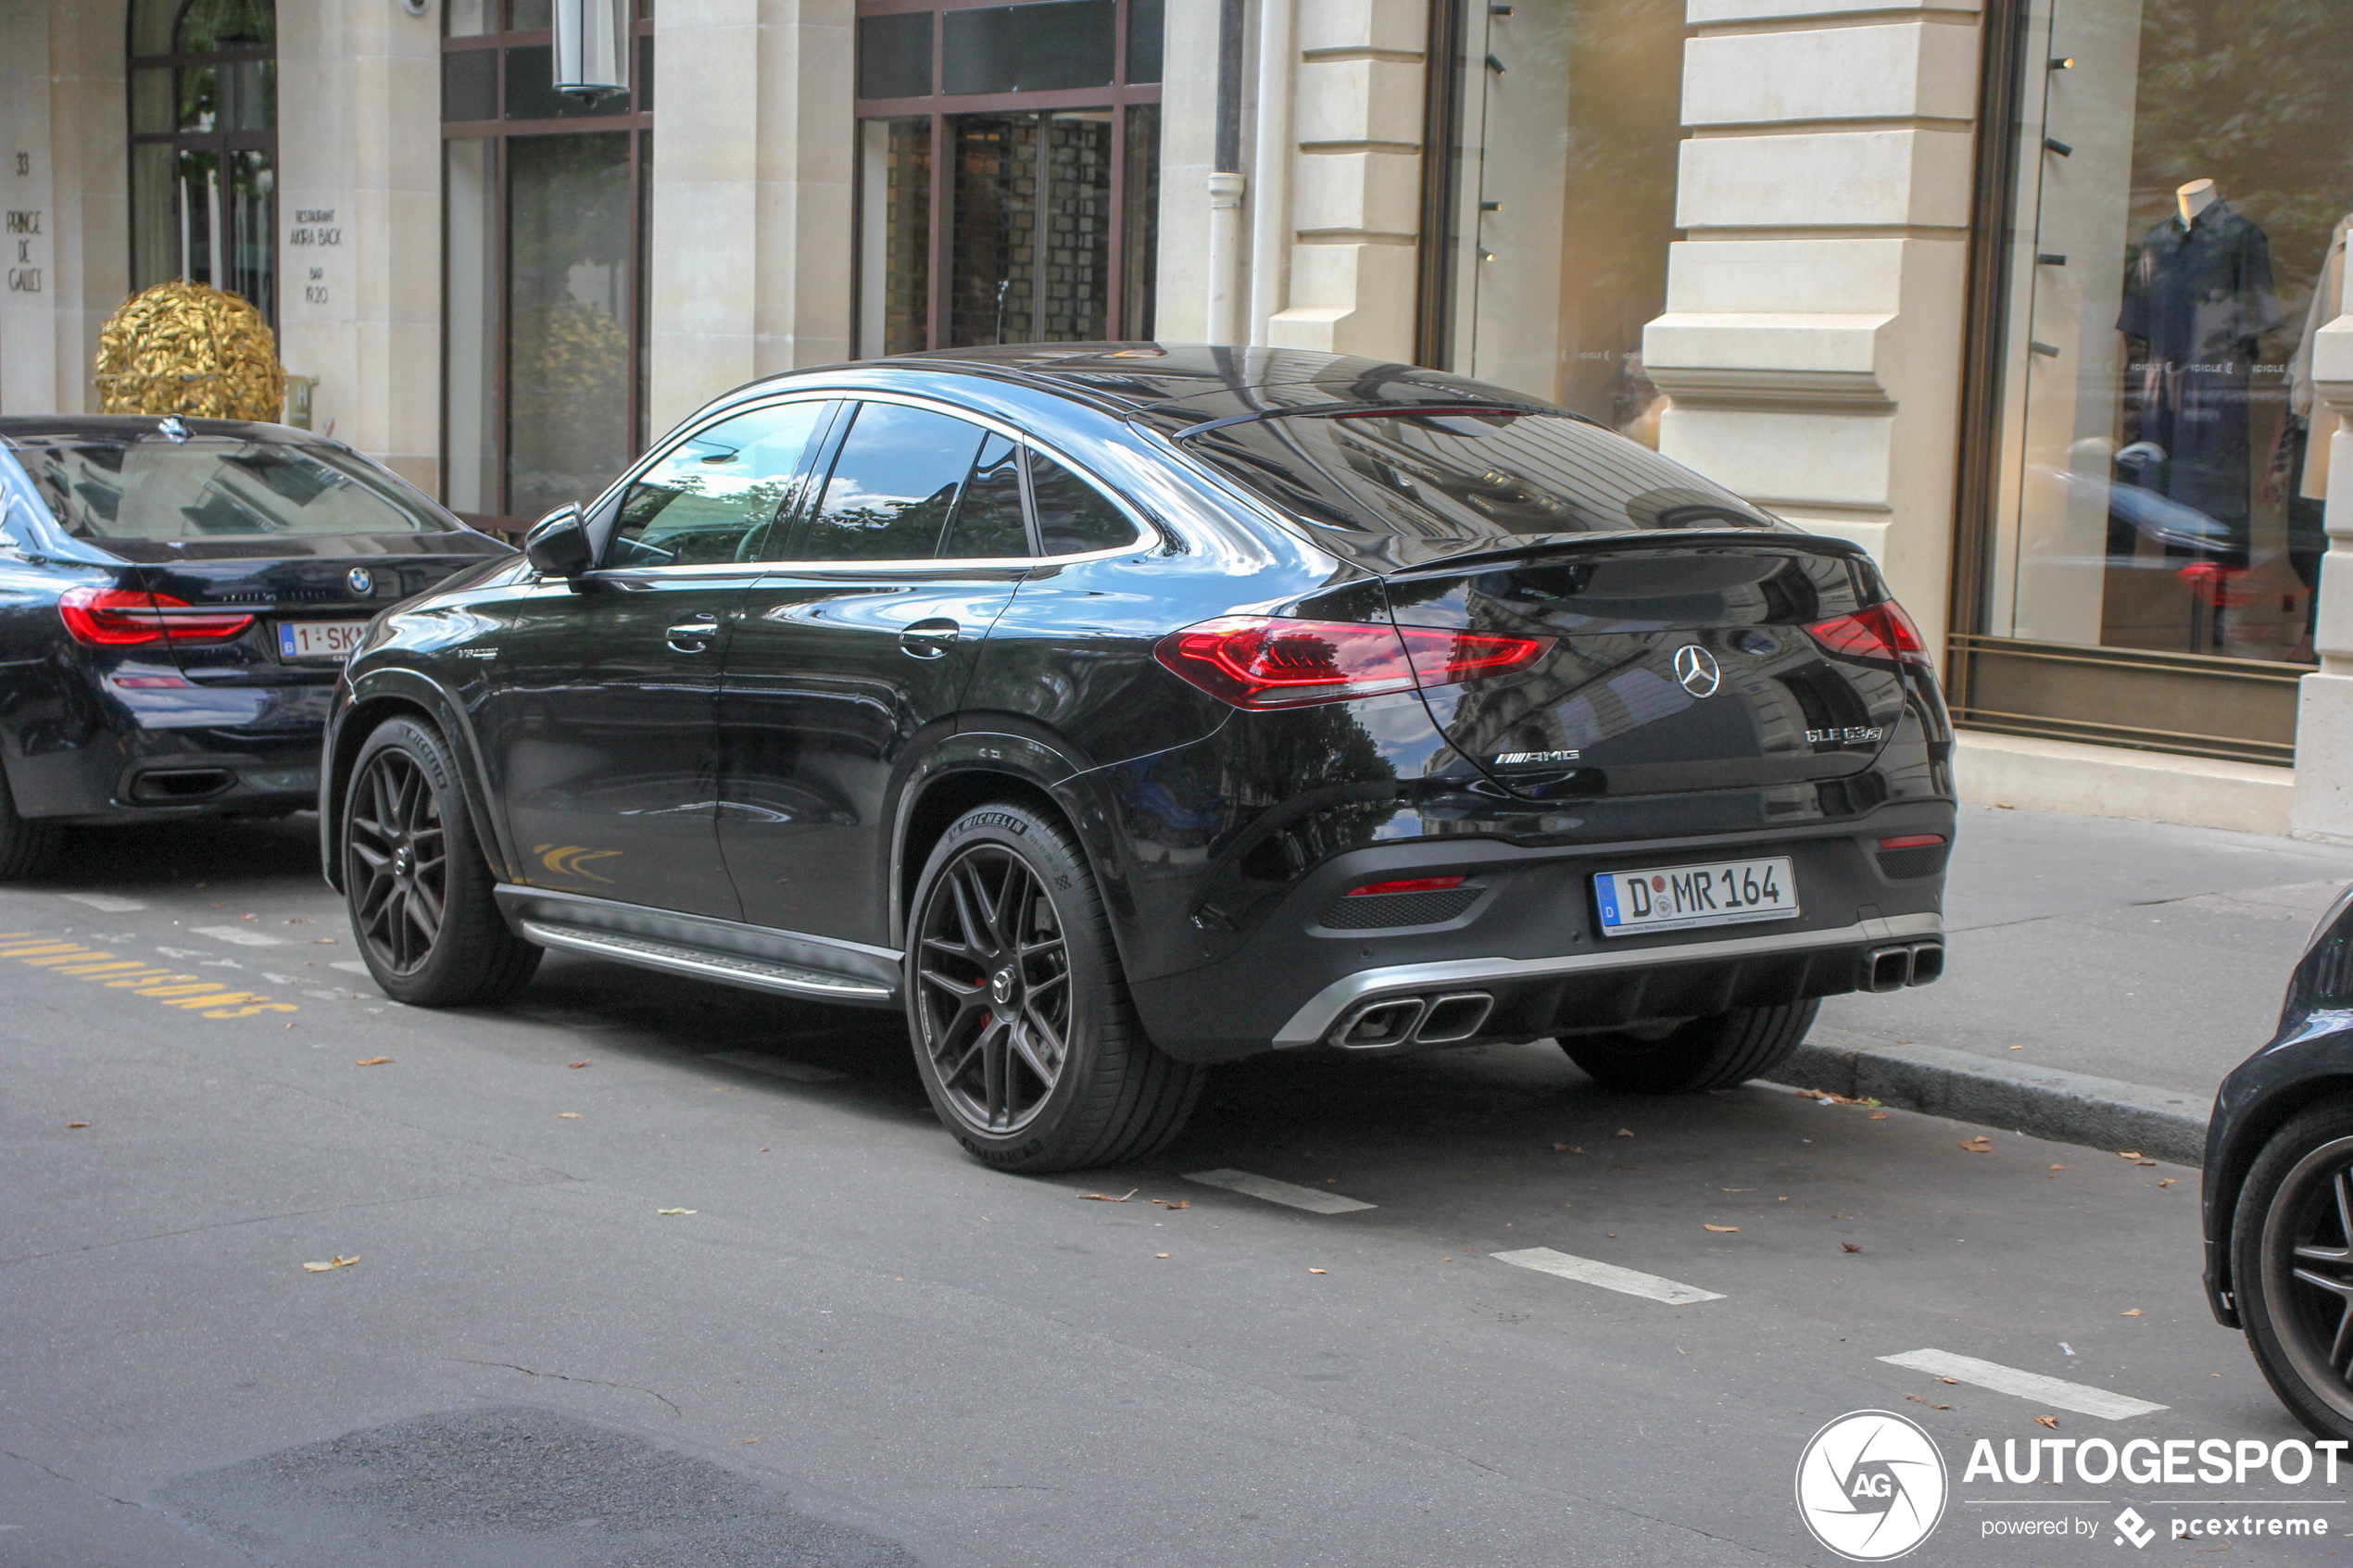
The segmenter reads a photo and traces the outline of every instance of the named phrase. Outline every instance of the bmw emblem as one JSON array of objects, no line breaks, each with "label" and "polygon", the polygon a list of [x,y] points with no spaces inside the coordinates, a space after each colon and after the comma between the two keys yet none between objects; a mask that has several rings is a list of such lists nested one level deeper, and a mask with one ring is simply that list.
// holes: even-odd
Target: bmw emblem
[{"label": "bmw emblem", "polygon": [[347,588],[353,596],[362,598],[372,596],[375,586],[375,580],[371,571],[364,567],[355,567],[348,571],[346,578]]},{"label": "bmw emblem", "polygon": [[1720,684],[1720,671],[1717,660],[1706,649],[1697,645],[1687,645],[1677,650],[1673,658],[1673,669],[1679,684],[1693,697],[1705,698],[1715,694]]}]

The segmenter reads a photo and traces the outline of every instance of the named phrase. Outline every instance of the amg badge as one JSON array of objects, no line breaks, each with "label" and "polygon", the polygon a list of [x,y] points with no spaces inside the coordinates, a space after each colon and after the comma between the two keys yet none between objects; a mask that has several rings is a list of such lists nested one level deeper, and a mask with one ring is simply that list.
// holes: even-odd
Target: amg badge
[{"label": "amg badge", "polygon": [[1499,754],[1492,759],[1495,766],[1505,766],[1577,761],[1581,754],[1576,749],[1559,750]]}]

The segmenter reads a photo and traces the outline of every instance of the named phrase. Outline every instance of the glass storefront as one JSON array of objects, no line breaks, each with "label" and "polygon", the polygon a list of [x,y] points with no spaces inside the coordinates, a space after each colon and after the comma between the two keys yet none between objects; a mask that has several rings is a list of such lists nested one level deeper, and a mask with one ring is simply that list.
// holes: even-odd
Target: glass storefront
[{"label": "glass storefront", "polygon": [[651,145],[652,40],[649,21],[639,20],[631,92],[585,102],[555,94],[546,0],[459,0],[450,6],[443,58],[445,307],[444,502],[468,519],[511,530],[566,502],[587,499],[623,469],[644,442],[643,240]]},{"label": "glass storefront", "polygon": [[128,94],[130,106],[132,281],[134,290],[175,279],[209,284],[250,301],[274,327],[278,309],[276,188],[277,152],[274,0],[139,0],[131,18]]},{"label": "glass storefront", "polygon": [[987,344],[1150,338],[1152,331],[1163,11],[1159,0],[1034,0],[1028,4],[934,10],[925,0],[863,0],[859,21],[858,353],[867,356]]},{"label": "glass storefront", "polygon": [[2322,281],[2340,278],[2353,197],[2353,8],[2337,0],[2025,0],[2001,25],[2016,70],[2007,82],[2007,232],[1982,239],[1981,267],[1998,268],[1998,283],[1981,298],[1976,372],[1994,433],[1978,455],[1984,487],[1964,509],[1953,690],[1963,722],[2016,732],[2280,762],[2293,758],[2296,677],[2311,664],[2328,433],[2307,371],[2312,333],[2329,318]]},{"label": "glass storefront", "polygon": [[1692,35],[1681,0],[1516,0],[1509,6],[1442,0],[1433,7],[1427,143],[1448,153],[1426,163],[1417,354],[1422,361],[1557,401],[1655,446],[1662,397],[1642,370],[1642,328],[1665,309],[1669,245],[1682,236],[1675,225],[1684,42]]}]

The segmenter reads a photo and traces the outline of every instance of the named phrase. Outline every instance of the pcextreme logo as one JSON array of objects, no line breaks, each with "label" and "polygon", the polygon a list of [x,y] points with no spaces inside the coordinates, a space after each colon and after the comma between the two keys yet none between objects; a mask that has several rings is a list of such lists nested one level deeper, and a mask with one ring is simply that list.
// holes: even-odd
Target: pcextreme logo
[{"label": "pcextreme logo", "polygon": [[1941,1453],[1924,1429],[1900,1415],[1881,1411],[1859,1411],[1836,1418],[1816,1433],[1804,1449],[1795,1474],[1797,1510],[1809,1531],[1827,1549],[1848,1561],[1876,1562],[1900,1558],[1924,1541],[1941,1521],[1948,1498],[1947,1474]]}]

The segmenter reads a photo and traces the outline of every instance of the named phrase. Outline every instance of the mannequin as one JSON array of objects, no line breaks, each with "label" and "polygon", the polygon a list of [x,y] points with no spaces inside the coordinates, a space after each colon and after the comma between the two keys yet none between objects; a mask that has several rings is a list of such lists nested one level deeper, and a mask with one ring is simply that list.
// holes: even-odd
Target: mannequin
[{"label": "mannequin", "polygon": [[2146,232],[2126,278],[2118,330],[2145,345],[2130,357],[2142,370],[2135,405],[2135,445],[2149,444],[2162,456],[2120,474],[2122,482],[2150,488],[2216,521],[2216,538],[2236,541],[2203,553],[2227,568],[2244,567],[2250,516],[2248,383],[2259,336],[2283,323],[2273,287],[2265,232],[2227,205],[2211,179],[2198,179],[2177,188],[2176,211]]}]

